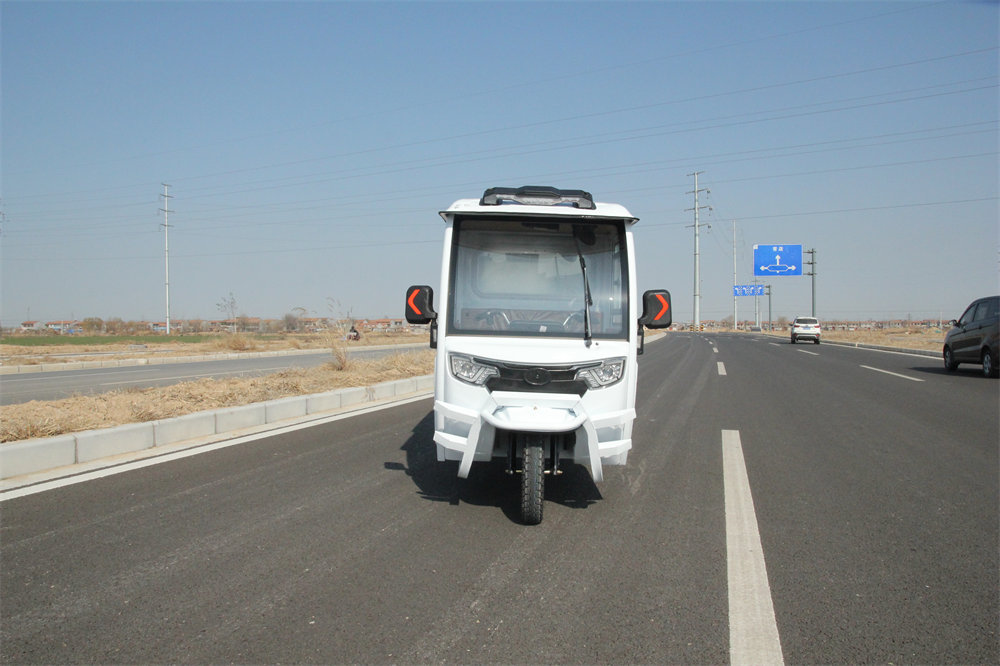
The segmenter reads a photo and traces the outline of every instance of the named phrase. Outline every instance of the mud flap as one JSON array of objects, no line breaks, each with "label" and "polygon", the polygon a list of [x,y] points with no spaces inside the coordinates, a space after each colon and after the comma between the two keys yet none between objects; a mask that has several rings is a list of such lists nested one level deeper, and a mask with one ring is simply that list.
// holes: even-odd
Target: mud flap
[{"label": "mud flap", "polygon": [[590,463],[590,469],[592,478],[595,483],[603,482],[603,468],[600,455],[598,443],[598,437],[596,429],[591,421],[587,420],[583,424],[587,439],[588,452]]},{"label": "mud flap", "polygon": [[481,429],[483,424],[482,420],[478,419],[472,425],[468,437],[466,446],[459,465],[458,474],[458,478],[467,478],[469,474],[475,455],[478,445]]}]

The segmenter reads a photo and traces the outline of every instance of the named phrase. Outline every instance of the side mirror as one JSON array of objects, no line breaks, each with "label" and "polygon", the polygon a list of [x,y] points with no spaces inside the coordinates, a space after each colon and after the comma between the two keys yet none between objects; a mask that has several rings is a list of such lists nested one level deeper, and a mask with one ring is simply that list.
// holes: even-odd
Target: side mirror
[{"label": "side mirror", "polygon": [[642,299],[643,307],[642,314],[638,321],[640,327],[646,327],[656,329],[669,327],[672,323],[671,299],[668,290],[649,290],[643,293]]},{"label": "side mirror", "polygon": [[431,324],[430,331],[430,348],[437,349],[437,314],[433,307],[433,290],[429,285],[409,286],[406,297],[405,316],[408,323],[422,325]]},{"label": "side mirror", "polygon": [[422,285],[408,287],[406,301],[405,317],[408,323],[424,325],[436,320],[437,314],[433,308],[433,290],[430,286]]}]

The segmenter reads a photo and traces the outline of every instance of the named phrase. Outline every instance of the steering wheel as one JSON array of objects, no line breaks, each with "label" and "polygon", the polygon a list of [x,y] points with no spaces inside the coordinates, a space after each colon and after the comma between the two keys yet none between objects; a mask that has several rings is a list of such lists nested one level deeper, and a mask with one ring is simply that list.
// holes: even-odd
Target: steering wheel
[{"label": "steering wheel", "polygon": [[507,330],[510,326],[511,322],[505,311],[501,310],[487,310],[475,316],[477,320],[485,323],[488,330]]}]

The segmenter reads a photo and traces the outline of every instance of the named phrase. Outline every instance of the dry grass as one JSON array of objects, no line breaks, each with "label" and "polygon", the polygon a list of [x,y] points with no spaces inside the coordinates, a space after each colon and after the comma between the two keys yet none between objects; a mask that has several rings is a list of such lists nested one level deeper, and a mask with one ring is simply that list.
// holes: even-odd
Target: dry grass
[{"label": "dry grass", "polygon": [[292,369],[261,377],[216,380],[206,379],[157,388],[120,390],[93,396],[80,396],[54,401],[37,401],[0,407],[0,443],[179,416],[199,411],[250,404],[285,397],[317,393],[342,388],[373,385],[382,382],[433,373],[434,351],[426,349],[411,353],[396,354],[372,360],[351,360],[349,364],[334,359],[320,367],[308,369]]},{"label": "dry grass", "polygon": [[216,338],[211,344],[216,350],[227,352],[241,352],[256,351],[259,347],[256,339],[241,333],[236,333]]}]

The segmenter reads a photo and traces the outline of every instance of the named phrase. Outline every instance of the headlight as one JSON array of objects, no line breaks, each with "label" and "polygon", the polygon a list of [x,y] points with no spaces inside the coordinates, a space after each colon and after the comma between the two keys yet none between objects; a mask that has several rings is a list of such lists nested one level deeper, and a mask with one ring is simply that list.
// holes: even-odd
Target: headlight
[{"label": "headlight", "polygon": [[494,366],[481,363],[468,356],[457,354],[450,354],[449,359],[452,374],[460,380],[471,384],[480,386],[484,385],[489,377],[499,375],[499,370]]},{"label": "headlight", "polygon": [[625,358],[616,358],[603,361],[600,365],[586,368],[579,370],[576,374],[576,379],[584,381],[590,389],[596,389],[606,387],[614,384],[621,380],[624,373]]}]

